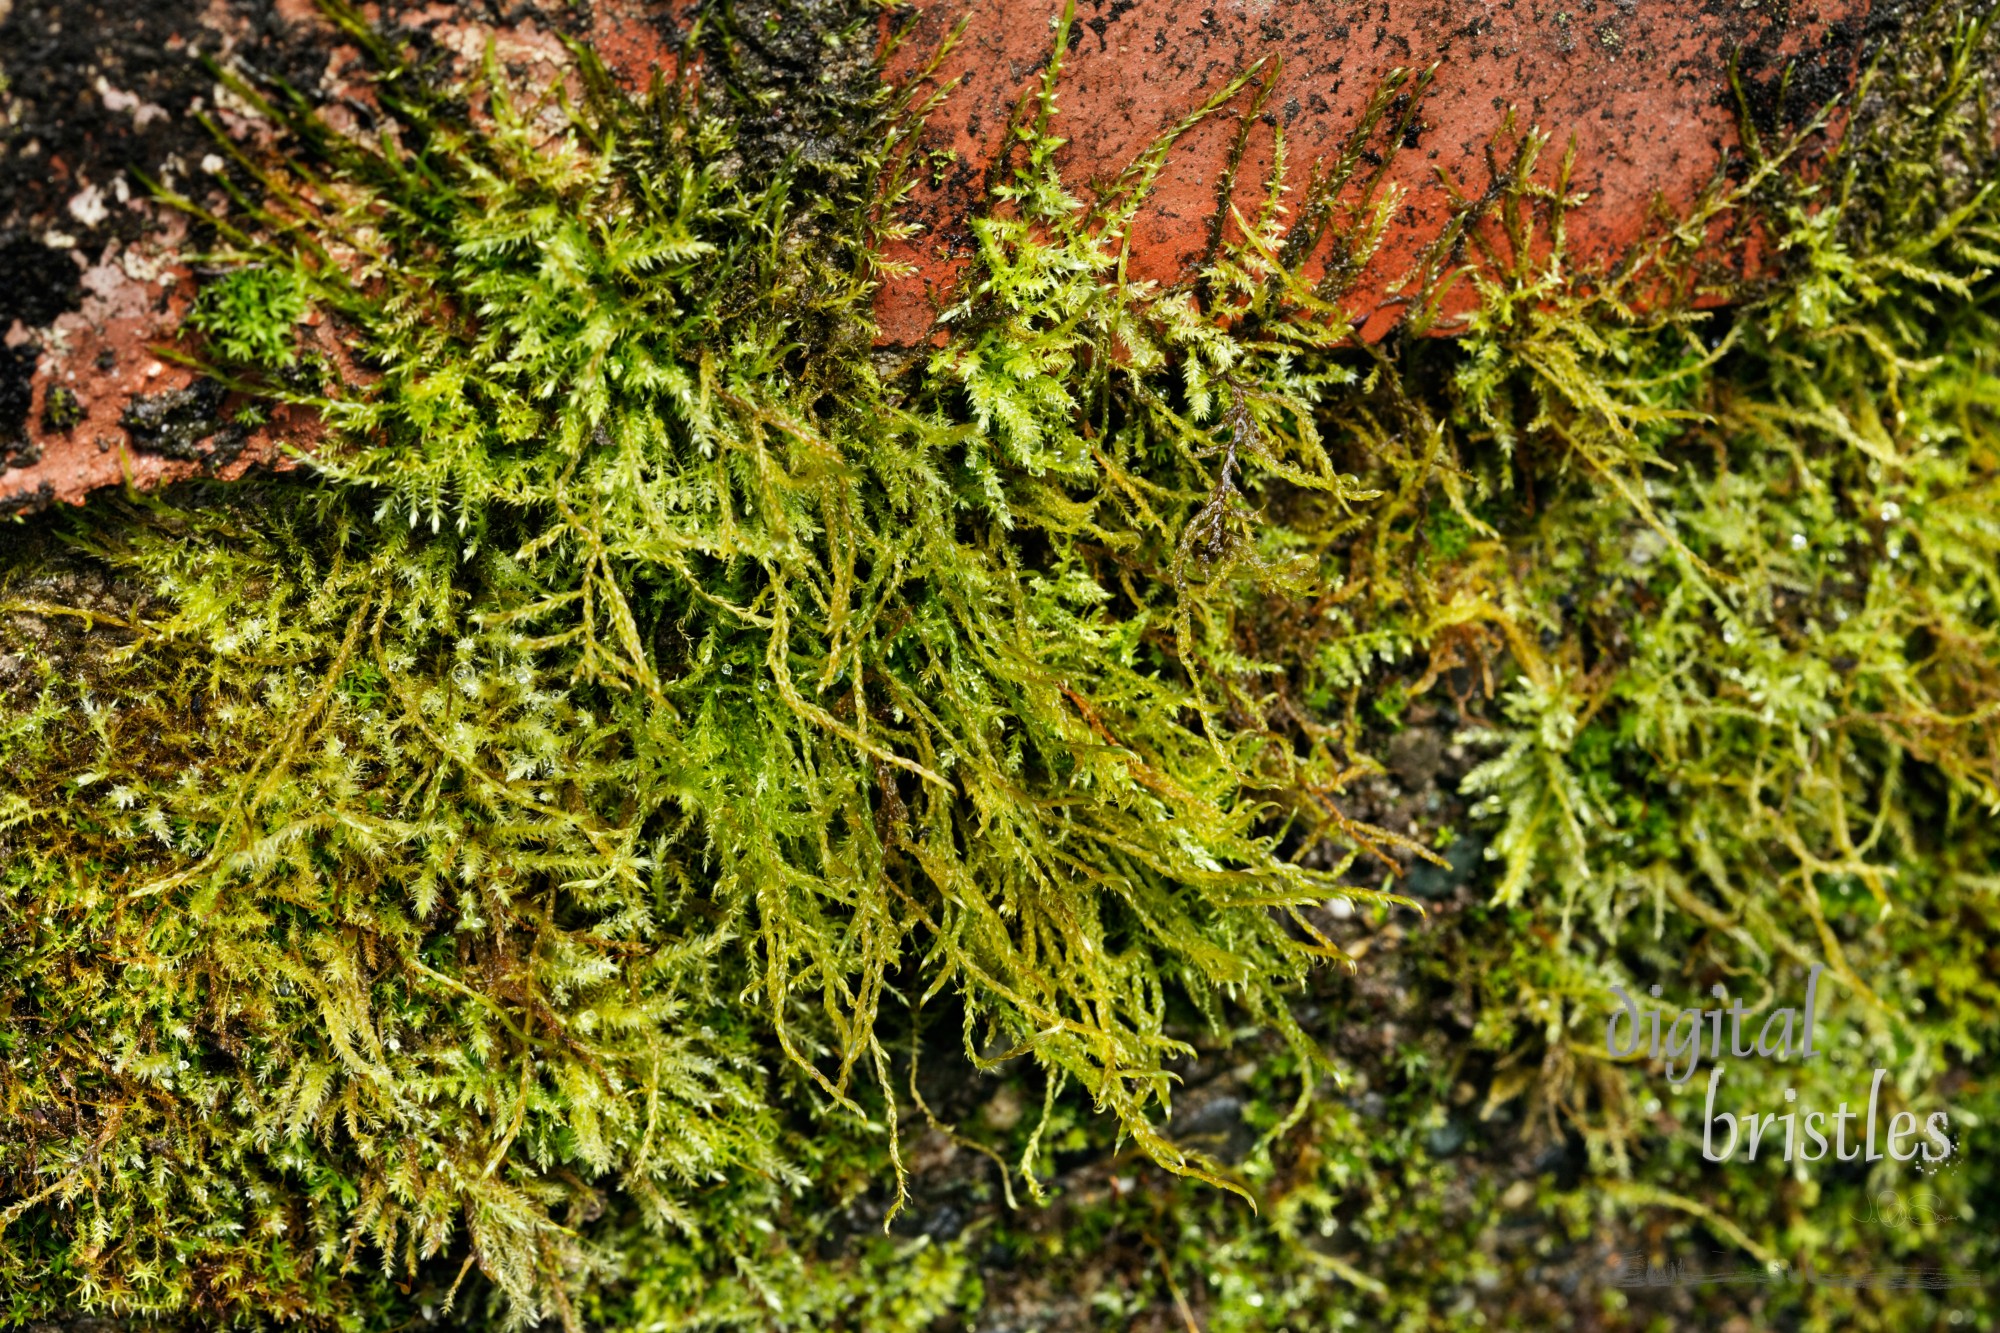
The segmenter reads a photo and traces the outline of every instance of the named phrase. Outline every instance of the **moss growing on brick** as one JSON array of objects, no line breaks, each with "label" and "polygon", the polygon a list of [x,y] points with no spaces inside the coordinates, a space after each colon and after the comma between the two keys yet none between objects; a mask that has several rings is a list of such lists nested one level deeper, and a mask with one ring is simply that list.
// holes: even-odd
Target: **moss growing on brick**
[{"label": "moss growing on brick", "polygon": [[[1609,273],[1571,273],[1560,242],[1567,169],[1508,126],[1388,344],[1358,347],[1338,302],[1391,208],[1335,189],[1226,222],[1213,264],[1183,289],[1126,281],[1121,245],[1174,135],[1089,199],[1057,173],[1062,48],[1029,98],[946,343],[897,375],[875,368],[867,303],[925,93],[865,97],[851,157],[803,159],[767,135],[745,149],[727,80],[621,92],[584,51],[567,86],[444,88],[346,8],[328,6],[379,62],[383,136],[342,135],[284,89],[233,81],[286,145],[216,228],[236,269],[205,292],[207,369],[239,391],[316,408],[328,427],[308,477],[109,504],[18,542],[0,590],[0,914],[4,1057],[0,1276],[18,1322],[65,1309],[382,1329],[436,1316],[580,1326],[932,1327],[983,1300],[976,1245],[1055,1275],[1131,1250],[1146,1257],[1097,1304],[1110,1327],[1150,1309],[1230,1328],[1322,1327],[1357,1308],[1413,1326],[1471,1327],[1477,1302],[1435,1309],[1431,1291],[1491,1269],[1481,1230],[1503,1189],[1442,1165],[1508,1117],[1579,1153],[1579,1180],[1536,1185],[1552,1233],[1659,1206],[1780,1254],[1865,1181],[1701,1181],[1635,1072],[1591,1054],[1609,981],[1832,972],[1832,1009],[1927,1107],[1987,1045],[1995,770],[1993,160],[1982,90],[1993,61],[1988,21],[1937,16],[1865,86],[1845,144],[1814,167],[1753,133],[1701,200]],[[1368,810],[1398,728],[1461,728],[1463,788],[1394,827]],[[975,1223],[910,1233],[911,1144],[991,1163]],[[1786,259],[1776,280],[1703,314],[1704,239],[1763,229]],[[1343,1046],[1375,1019],[1340,967],[1401,976],[1429,1027],[1366,1057]],[[1492,845],[1469,890],[1427,930],[1398,896],[1462,838]],[[1237,1129],[1184,1135],[1168,1116],[1179,1080],[1229,1057]],[[1470,257],[1480,305],[1457,343],[1420,339],[1442,276]],[[1400,84],[1364,116],[1348,165],[1399,143]],[[1939,1189],[1968,1208],[1986,1177],[1976,1159]],[[1185,122],[1258,98],[1253,71]],[[306,301],[336,338],[292,352]],[[859,1211],[902,1231],[860,1242],[837,1221]],[[1928,1310],[1915,1294],[1870,1313],[1883,1328]],[[947,1106],[941,1076],[993,1099]]]}]

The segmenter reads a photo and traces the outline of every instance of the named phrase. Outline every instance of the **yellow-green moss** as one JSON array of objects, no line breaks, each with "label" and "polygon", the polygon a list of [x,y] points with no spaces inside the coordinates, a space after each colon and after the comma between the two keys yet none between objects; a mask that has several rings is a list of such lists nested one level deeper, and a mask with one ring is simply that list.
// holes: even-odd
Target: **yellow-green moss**
[{"label": "yellow-green moss", "polygon": [[[1056,174],[1061,59],[1029,98],[945,346],[888,382],[868,357],[874,254],[900,190],[913,102],[864,97],[851,162],[746,152],[721,95],[664,80],[635,100],[579,51],[580,101],[484,79],[476,116],[341,5],[328,8],[382,64],[383,138],[344,138],[283,89],[234,83],[287,145],[215,227],[240,273],[209,289],[203,365],[247,392],[316,407],[330,429],[306,478],[99,506],[9,556],[1,605],[0,1078],[1,1278],[17,1323],[64,1307],[388,1328],[457,1299],[496,1319],[618,1326],[922,1327],[980,1299],[967,1234],[822,1256],[823,1217],[874,1187],[894,1214],[924,1032],[957,1028],[960,1076],[997,1068],[1029,1114],[933,1134],[1000,1161],[1003,1187],[1033,1196],[1058,1152],[1134,1145],[1184,1181],[1069,1213],[1078,1235],[1137,1225],[1160,1264],[1129,1299],[1200,1305],[1212,1328],[1320,1327],[1356,1307],[1411,1327],[1471,1325],[1424,1296],[1442,1261],[1477,1267],[1479,1221],[1431,1153],[1455,1081],[1586,1143],[1597,1192],[1543,1190],[1565,1227],[1704,1188],[1638,1103],[1643,1078],[1588,1054],[1609,980],[1831,966],[1848,1020],[1924,1106],[1991,1042],[1996,669],[1994,205],[1990,20],[1933,16],[1863,92],[1855,130],[1813,170],[1755,134],[1695,206],[1609,273],[1574,273],[1559,242],[1568,168],[1504,126],[1499,189],[1470,190],[1396,338],[1359,348],[1337,303],[1390,214],[1382,199],[1278,193],[1185,289],[1124,282],[1119,246],[1174,135],[1089,201]],[[1377,909],[1450,832],[1492,840],[1491,914],[1422,948],[1475,1012],[1469,1035],[1400,1060],[1392,1125],[1327,1098],[1341,1024],[1366,1013],[1330,976],[1329,897]],[[1462,829],[1376,829],[1348,813],[1387,733],[1451,685],[1481,753]],[[1171,1134],[1173,1070],[1202,1035],[1256,1053],[1250,1155],[1233,1167]],[[1703,236],[1775,235],[1783,271],[1727,314],[1696,312]],[[1743,1183],[1692,1209],[1775,1248],[1810,1232],[1815,1186]],[[1479,308],[1456,343],[1414,338],[1456,253],[1471,253]],[[1344,161],[1397,144],[1402,79],[1377,97]],[[292,348],[292,292],[318,306],[339,344]],[[1425,1249],[1412,1217],[1473,1228]],[[1194,118],[1261,97],[1249,74]]]}]

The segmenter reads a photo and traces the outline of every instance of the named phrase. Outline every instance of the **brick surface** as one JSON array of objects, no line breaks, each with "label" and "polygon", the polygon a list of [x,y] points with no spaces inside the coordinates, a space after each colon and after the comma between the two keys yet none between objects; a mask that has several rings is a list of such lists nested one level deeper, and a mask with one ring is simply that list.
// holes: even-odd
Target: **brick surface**
[{"label": "brick surface", "polygon": [[[1237,175],[1236,202],[1253,214],[1272,160],[1272,123],[1283,126],[1294,199],[1315,162],[1339,153],[1375,89],[1397,69],[1436,72],[1381,182],[1405,193],[1380,253],[1349,301],[1359,315],[1377,309],[1445,222],[1451,201],[1440,172],[1474,195],[1488,186],[1487,147],[1511,107],[1519,125],[1553,135],[1547,168],[1573,138],[1578,154],[1573,186],[1590,197],[1571,221],[1573,248],[1582,262],[1610,257],[1636,237],[1656,196],[1672,208],[1690,202],[1737,136],[1738,102],[1727,77],[1733,52],[1752,108],[1774,127],[1797,125],[1852,82],[1870,8],[1867,0],[1831,0],[1814,6],[1747,0],[1079,0],[1071,55],[1059,86],[1056,132],[1070,141],[1058,158],[1071,182],[1112,177],[1169,126],[1259,59],[1282,65]],[[900,254],[921,272],[886,291],[877,309],[887,341],[922,341],[973,244],[966,219],[1003,144],[1016,99],[1033,85],[1052,46],[1052,6],[1044,0],[920,0],[921,18],[891,68],[905,78],[962,18],[966,33],[938,78],[963,80],[932,119],[924,147],[940,165],[918,188],[914,213],[926,230]],[[1132,237],[1132,273],[1167,281],[1182,276],[1208,245],[1224,166],[1252,97],[1246,92],[1179,142]],[[1794,73],[1781,95],[1779,73],[1789,60]]]}]

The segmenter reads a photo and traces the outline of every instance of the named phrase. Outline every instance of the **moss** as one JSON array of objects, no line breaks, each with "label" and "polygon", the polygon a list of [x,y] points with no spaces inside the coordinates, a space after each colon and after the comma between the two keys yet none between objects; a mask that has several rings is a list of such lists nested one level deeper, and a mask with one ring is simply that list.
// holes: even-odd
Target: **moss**
[{"label": "moss", "polygon": [[66,432],[82,421],[85,415],[84,406],[79,398],[72,390],[59,386],[53,386],[48,391],[45,399],[42,421],[45,430]]},{"label": "moss", "polygon": [[297,274],[284,268],[247,267],[234,269],[203,286],[185,322],[188,327],[207,336],[212,353],[220,362],[277,368],[289,366],[294,362],[293,329],[307,314],[307,293]]},{"label": "moss", "polygon": [[[872,365],[868,302],[923,101],[876,94],[866,68],[796,116],[846,121],[839,154],[764,129],[745,11],[714,16],[731,77],[626,94],[581,50],[569,85],[441,87],[344,6],[328,8],[381,64],[382,137],[345,138],[285,89],[226,76],[284,144],[214,226],[232,271],[203,292],[213,383],[316,409],[329,430],[307,477],[108,504],[18,540],[0,606],[0,911],[7,1195],[0,1266],[16,1323],[64,1309],[372,1328],[436,1317],[609,1326],[929,1327],[1022,1293],[1096,1284],[1087,1317],[1118,1328],[1151,1311],[1219,1328],[1474,1327],[1491,1288],[1528,1324],[1556,1316],[1493,1221],[1526,1210],[1562,1262],[1672,1217],[1775,1254],[1820,1239],[1883,1257],[1910,1247],[1846,1225],[1867,1179],[1706,1179],[1649,1074],[1592,1055],[1609,985],[1832,971],[1830,1017],[1858,1040],[1801,1088],[1823,1100],[1874,1058],[1910,1106],[1984,1107],[1964,1078],[1991,1041],[1995,542],[1989,21],[1938,12],[1874,75],[1839,151],[1802,167],[1817,130],[1747,142],[1698,202],[1610,270],[1576,272],[1562,246],[1569,163],[1503,124],[1491,183],[1470,183],[1394,338],[1358,347],[1338,302],[1392,213],[1353,165],[1396,150],[1422,82],[1384,87],[1321,189],[1224,226],[1209,270],[1169,290],[1123,278],[1124,234],[1178,132],[1267,88],[1246,74],[1088,200],[1056,172],[1062,46],[1024,105],[945,344],[891,379]],[[1706,244],[1763,233],[1784,265],[1718,317]],[[1424,340],[1448,275],[1480,295],[1460,340]],[[1865,1306],[1863,1327],[1935,1317],[1933,1297],[1904,1292]],[[1827,1327],[1833,1298],[1803,1289],[1755,1307]],[[1437,910],[1420,923],[1394,893],[1426,862]],[[1968,1209],[1988,1182],[1977,1153],[1939,1192]],[[340,337],[293,356],[303,301]],[[984,1162],[959,1194],[933,1194],[945,1161]],[[818,38],[863,33],[861,9],[819,15]],[[1644,1322],[1605,1292],[1607,1327]]]}]

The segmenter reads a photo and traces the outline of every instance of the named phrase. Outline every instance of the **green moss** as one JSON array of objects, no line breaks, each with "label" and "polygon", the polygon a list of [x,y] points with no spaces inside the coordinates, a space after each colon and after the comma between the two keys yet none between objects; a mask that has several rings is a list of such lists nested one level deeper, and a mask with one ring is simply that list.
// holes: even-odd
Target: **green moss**
[{"label": "green moss", "polygon": [[290,366],[295,359],[293,329],[307,314],[307,292],[298,275],[287,267],[249,267],[234,269],[203,286],[185,321],[188,327],[207,336],[209,347],[218,361],[276,368]]},{"label": "green moss", "polygon": [[[15,1323],[63,1309],[384,1328],[430,1316],[590,1325],[923,1328],[1004,1294],[979,1278],[993,1251],[1053,1284],[1091,1276],[1105,1327],[1166,1310],[1216,1328],[1474,1327],[1481,1305],[1432,1295],[1506,1270],[1489,1222],[1533,1203],[1549,1243],[1582,1244],[1653,1208],[1776,1252],[1819,1238],[1886,1255],[1905,1247],[1823,1222],[1868,1183],[1705,1179],[1635,1071],[1593,1056],[1608,983],[1833,970],[1832,1018],[1865,1038],[1805,1091],[1843,1087],[1864,1055],[1894,1063],[1910,1106],[1938,1105],[1993,1040],[1991,867],[1997,840],[1992,262],[2000,244],[1982,80],[1994,61],[1986,21],[1933,15],[1870,87],[1840,152],[1811,169],[1754,133],[1698,202],[1609,271],[1577,273],[1561,246],[1569,165],[1503,125],[1493,189],[1471,185],[1390,343],[1358,348],[1339,304],[1391,214],[1356,165],[1395,151],[1424,81],[1392,80],[1314,191],[1219,230],[1215,261],[1184,288],[1126,282],[1124,236],[1178,132],[1270,90],[1246,74],[1089,200],[1056,172],[1062,47],[1025,103],[944,346],[892,380],[873,368],[868,298],[910,156],[915,99],[877,92],[863,61],[813,114],[848,121],[850,156],[805,155],[762,132],[747,43],[706,89],[662,80],[634,98],[579,51],[579,91],[443,86],[341,5],[328,8],[379,64],[385,135],[347,139],[282,88],[233,84],[288,145],[214,226],[234,267],[196,306],[208,369],[260,397],[314,407],[329,427],[309,478],[99,505],[11,551],[0,596],[0,902],[5,1204],[0,1276]],[[1378,828],[1363,817],[1392,733],[1444,726],[1478,754],[1436,813]],[[895,1220],[918,1141],[995,1162],[959,1231],[855,1241],[833,1219]],[[1481,898],[1381,931],[1417,863],[1488,843]],[[1231,1058],[1244,1142],[1183,1136],[1167,1117],[1177,1081]],[[1776,236],[1783,272],[1706,314],[1704,238]],[[1327,967],[1369,930],[1362,977],[1395,976],[1412,1036],[1364,1050],[1379,1002]],[[1575,1148],[1574,1180],[1500,1185],[1501,1127]],[[1480,300],[1460,340],[1422,340],[1459,254]],[[312,305],[342,334],[344,359],[293,357],[292,328]],[[985,1115],[918,1096],[925,1077],[994,1090]],[[1937,1313],[1916,1293],[1869,1309],[1877,1327]],[[1968,1208],[1988,1178],[1977,1159],[1941,1190]],[[820,35],[862,33],[861,10],[821,16]]]},{"label": "green moss", "polygon": [[84,419],[85,413],[82,402],[72,390],[59,386],[53,386],[47,391],[42,418],[44,430],[67,432]]}]

